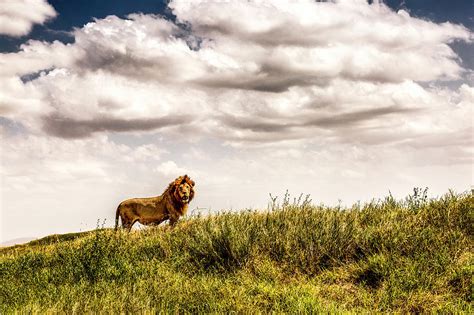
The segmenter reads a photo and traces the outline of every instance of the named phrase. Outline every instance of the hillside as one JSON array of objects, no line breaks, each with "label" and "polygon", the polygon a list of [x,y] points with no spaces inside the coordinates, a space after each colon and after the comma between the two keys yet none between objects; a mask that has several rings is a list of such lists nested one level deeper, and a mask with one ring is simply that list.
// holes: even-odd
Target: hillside
[{"label": "hillside", "polygon": [[414,194],[399,202],[391,197],[346,209],[317,206],[286,200],[267,211],[247,211],[189,218],[180,222],[174,229],[165,226],[129,233],[117,233],[107,228],[85,233],[53,236],[27,244],[0,249],[0,313],[21,312],[135,312],[153,310],[188,312],[271,312],[321,311],[328,312],[421,312],[442,311],[450,313],[472,313],[474,261],[473,222],[474,198],[472,194],[447,194],[431,201],[419,189]]}]

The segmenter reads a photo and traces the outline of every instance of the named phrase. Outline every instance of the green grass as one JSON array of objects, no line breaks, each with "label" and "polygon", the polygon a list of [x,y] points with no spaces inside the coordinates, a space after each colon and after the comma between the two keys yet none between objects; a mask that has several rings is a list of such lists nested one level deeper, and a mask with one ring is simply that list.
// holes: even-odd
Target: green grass
[{"label": "green grass", "polygon": [[131,312],[158,311],[186,313],[191,312],[329,312],[333,313],[416,312],[472,313],[474,258],[473,245],[474,195],[449,193],[437,199],[426,199],[426,191],[416,190],[414,194],[399,202],[391,197],[346,209],[312,206],[307,202],[290,204],[288,197],[278,206],[274,200],[270,211],[247,211],[189,218],[182,221],[173,229],[166,226],[127,233],[101,229],[87,233],[52,236],[24,245],[0,249],[0,313],[22,312]]}]

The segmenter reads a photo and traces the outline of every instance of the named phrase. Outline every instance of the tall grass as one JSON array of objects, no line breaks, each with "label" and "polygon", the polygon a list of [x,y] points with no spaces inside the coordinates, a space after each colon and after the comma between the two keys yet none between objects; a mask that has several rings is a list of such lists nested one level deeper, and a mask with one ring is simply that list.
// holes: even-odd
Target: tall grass
[{"label": "tall grass", "polygon": [[273,197],[268,211],[246,211],[188,218],[172,229],[166,226],[128,233],[101,229],[88,233],[51,237],[22,246],[2,249],[0,253],[0,313],[20,312],[135,312],[151,310],[171,312],[271,312],[342,312],[346,311],[369,312],[425,312],[472,313],[474,260],[473,245],[474,197],[470,194],[449,193],[437,199],[429,199],[424,190],[415,190],[414,194],[401,201],[390,197],[346,209],[310,205],[309,197],[290,200],[287,194],[279,204]]}]

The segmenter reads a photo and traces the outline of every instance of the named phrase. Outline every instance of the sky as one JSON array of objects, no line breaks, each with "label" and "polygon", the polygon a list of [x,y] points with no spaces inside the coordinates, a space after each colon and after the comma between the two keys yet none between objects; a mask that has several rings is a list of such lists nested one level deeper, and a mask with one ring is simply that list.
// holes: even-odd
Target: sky
[{"label": "sky", "polygon": [[416,187],[427,187],[432,198],[451,190],[468,191],[473,183],[474,23],[473,5],[466,1],[405,0],[375,1],[351,0],[323,1],[169,1],[147,0],[135,1],[3,0],[0,9],[0,110],[1,242],[13,239],[89,230],[101,226],[112,226],[118,203],[128,198],[160,195],[172,179],[187,173],[196,183],[196,197],[190,205],[190,213],[266,208],[272,194],[282,197],[287,189],[293,197],[309,193],[314,204],[347,205],[391,195],[402,199]]}]

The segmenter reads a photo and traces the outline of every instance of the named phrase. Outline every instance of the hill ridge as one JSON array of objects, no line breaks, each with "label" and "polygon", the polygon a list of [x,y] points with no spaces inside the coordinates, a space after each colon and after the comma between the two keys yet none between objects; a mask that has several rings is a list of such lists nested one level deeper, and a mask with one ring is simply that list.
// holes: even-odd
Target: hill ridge
[{"label": "hill ridge", "polygon": [[472,226],[473,222],[474,197],[471,193],[456,194],[452,192],[431,200],[424,194],[414,194],[400,201],[390,197],[345,209],[331,207],[282,203],[265,212],[253,210],[196,217],[184,220],[174,228],[163,226],[130,233],[114,232],[109,229],[47,237],[22,246],[0,249],[0,291],[0,312],[139,312],[146,311],[185,312],[337,312],[429,312],[468,313],[472,311],[473,267],[474,263]]}]

